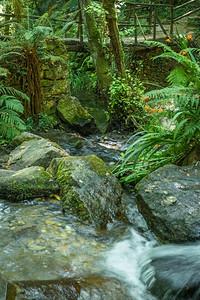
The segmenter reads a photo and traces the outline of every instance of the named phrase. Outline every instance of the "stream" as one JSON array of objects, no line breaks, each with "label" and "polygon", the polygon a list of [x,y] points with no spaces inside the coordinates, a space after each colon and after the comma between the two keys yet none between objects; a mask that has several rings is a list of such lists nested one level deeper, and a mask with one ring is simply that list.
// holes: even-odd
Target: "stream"
[{"label": "stream", "polygon": [[[200,244],[185,246],[171,245],[161,246],[155,237],[148,229],[145,221],[138,211],[134,199],[134,192],[130,189],[126,189],[123,200],[126,205],[126,211],[130,224],[126,224],[116,221],[107,225],[107,230],[99,230],[93,226],[81,222],[71,215],[66,215],[62,212],[60,201],[53,198],[46,199],[42,198],[27,201],[13,202],[0,199],[0,300],[6,300],[6,282],[10,281],[37,280],[60,280],[64,278],[86,278],[98,275],[103,278],[113,278],[118,280],[126,295],[115,290],[111,284],[107,286],[111,296],[106,296],[98,292],[91,295],[86,293],[77,298],[69,296],[54,298],[59,300],[70,299],[103,299],[107,300],[128,299],[139,300],[200,299],[199,293],[185,299],[184,296],[168,294],[159,298],[154,297],[147,289],[155,280],[155,270],[150,264],[155,258],[159,259],[160,266],[165,266],[163,273],[166,280],[170,277],[177,276],[177,286],[183,278],[178,275],[185,273],[184,280],[180,286],[180,292],[185,287],[194,274],[193,269],[198,277],[200,262]],[[92,136],[84,138],[75,133],[56,130],[39,134],[44,137],[56,142],[72,155],[83,155],[96,154],[111,166],[120,158],[120,153],[127,148],[126,142],[127,137],[117,131],[107,135]],[[27,299],[45,300],[36,295]],[[168,258],[166,266],[166,257]]]}]

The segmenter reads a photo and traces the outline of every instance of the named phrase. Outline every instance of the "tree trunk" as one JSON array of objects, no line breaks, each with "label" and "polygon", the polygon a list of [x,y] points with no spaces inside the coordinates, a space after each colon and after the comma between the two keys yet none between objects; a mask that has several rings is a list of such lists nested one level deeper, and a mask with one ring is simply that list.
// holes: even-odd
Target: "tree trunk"
[{"label": "tree trunk", "polygon": [[119,77],[126,78],[125,66],[124,61],[124,55],[122,45],[120,38],[118,26],[117,21],[117,15],[115,7],[115,4],[116,0],[103,0],[103,5],[104,9],[109,13],[106,13],[106,19],[109,32],[110,39],[111,45],[111,50],[114,56],[115,63],[117,72]]},{"label": "tree trunk", "polygon": [[109,89],[112,79],[110,72],[109,73],[110,70],[108,61],[105,56],[105,49],[104,49],[100,34],[98,30],[97,25],[94,14],[92,10],[91,5],[92,5],[91,0],[79,0],[82,13],[82,17],[88,39],[88,44],[90,52],[92,56],[95,67],[97,74],[99,85],[100,90],[103,96],[107,98]]}]

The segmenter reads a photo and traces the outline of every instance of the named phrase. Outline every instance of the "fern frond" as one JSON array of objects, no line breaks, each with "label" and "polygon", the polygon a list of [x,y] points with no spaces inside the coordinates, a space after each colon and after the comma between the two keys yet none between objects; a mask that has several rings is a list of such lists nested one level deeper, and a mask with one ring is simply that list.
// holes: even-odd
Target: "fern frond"
[{"label": "fern frond", "polygon": [[170,84],[176,86],[186,86],[188,83],[188,77],[186,71],[181,67],[177,67],[168,75],[167,79]]},{"label": "fern frond", "polygon": [[14,97],[19,98],[25,100],[30,101],[29,97],[24,93],[11,87],[0,86],[0,96],[3,95],[7,95],[16,96]]}]

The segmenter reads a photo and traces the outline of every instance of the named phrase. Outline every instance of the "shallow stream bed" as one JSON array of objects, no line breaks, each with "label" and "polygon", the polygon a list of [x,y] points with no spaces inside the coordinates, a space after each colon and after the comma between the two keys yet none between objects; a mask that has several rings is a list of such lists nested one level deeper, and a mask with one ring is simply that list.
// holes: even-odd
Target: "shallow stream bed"
[{"label": "shallow stream bed", "polygon": [[[104,278],[107,282],[106,290],[102,292],[98,288],[92,293],[82,293],[78,296],[61,296],[56,300],[75,299],[96,300],[100,299],[111,300],[125,299],[140,300],[199,299],[194,297],[186,298],[176,295],[172,297],[168,294],[167,298],[156,298],[149,293],[146,285],[150,286],[154,277],[154,269],[148,267],[150,261],[156,258],[164,257],[159,266],[165,266],[165,255],[169,260],[169,264],[164,273],[167,278],[176,276],[180,282],[182,278],[177,276],[177,269],[182,274],[179,257],[188,262],[184,269],[185,273],[193,275],[193,269],[200,265],[200,250],[199,245],[192,245],[188,251],[184,249],[181,253],[179,246],[173,245],[168,248],[160,246],[154,235],[149,231],[143,218],[139,213],[135,204],[133,191],[127,190],[123,199],[130,224],[115,222],[108,224],[107,230],[98,230],[94,226],[78,221],[75,217],[62,213],[61,202],[54,197],[47,199],[39,198],[29,201],[12,202],[0,198],[0,300],[5,300],[7,281],[14,281],[63,280],[63,278],[74,278],[79,281],[83,278]],[[57,131],[53,131],[42,134],[43,137],[48,138],[58,143],[72,155],[82,155],[95,154],[103,158],[108,165],[112,165],[120,156],[121,152],[127,147],[124,143],[126,137],[116,133],[112,135],[102,135],[98,137],[83,138],[74,133],[65,133]],[[173,275],[170,271],[170,256],[165,253],[173,253],[173,265],[177,267]],[[53,298],[42,298],[36,295],[32,295],[27,298],[19,298],[25,300],[41,300],[48,299],[53,300]],[[117,284],[113,285],[112,280],[117,280]],[[144,265],[147,270],[144,272]]]}]

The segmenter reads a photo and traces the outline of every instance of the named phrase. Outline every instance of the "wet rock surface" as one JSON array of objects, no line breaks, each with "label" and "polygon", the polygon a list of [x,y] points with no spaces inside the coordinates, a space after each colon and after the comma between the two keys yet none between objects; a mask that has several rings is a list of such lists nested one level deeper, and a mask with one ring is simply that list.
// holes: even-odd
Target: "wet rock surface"
[{"label": "wet rock surface", "polygon": [[31,167],[16,171],[0,169],[0,198],[18,200],[32,198],[40,196],[47,196],[54,192],[58,191],[58,186],[51,175],[45,171],[44,167],[34,166],[36,167]]},{"label": "wet rock surface", "polygon": [[143,269],[143,279],[152,293],[158,297],[158,299],[169,300],[167,299],[176,300],[196,300],[200,299],[200,280],[199,276],[200,264],[200,257],[199,253],[200,249],[200,243],[195,245],[187,245],[179,246],[171,245],[163,246],[151,250],[148,257],[147,264]]},{"label": "wet rock surface", "polygon": [[[57,144],[49,141],[49,140],[41,138],[36,138],[35,139],[33,135],[29,137],[34,139],[29,140],[24,142],[17,147],[10,153],[9,158],[7,165],[10,169],[17,170],[19,170],[27,167],[36,166],[41,166],[45,168],[47,168],[53,158],[58,157],[68,156],[69,154]],[[23,135],[21,140],[19,136],[17,140],[19,142],[25,138]]]},{"label": "wet rock surface", "polygon": [[55,177],[61,189],[63,204],[70,212],[76,215],[80,218],[94,223],[97,227],[105,227],[107,223],[115,219],[125,219],[124,212],[121,201],[123,191],[120,184],[116,178],[109,173],[109,169],[101,159],[94,155],[87,156],[62,158],[53,159],[51,165],[47,170]]},{"label": "wet rock surface", "polygon": [[140,182],[136,186],[136,201],[140,211],[144,217],[149,227],[157,236],[162,242],[172,242],[181,243],[191,241],[195,241],[200,239],[200,166],[187,166],[181,167],[173,165],[166,165],[147,176]]},{"label": "wet rock surface", "polygon": [[79,299],[86,300],[116,299],[115,300],[127,299],[128,300],[133,299],[126,291],[125,289],[117,279],[97,277],[92,277],[76,279],[61,279],[49,281],[27,281],[9,282],[7,286],[7,291],[6,300],[22,300],[27,299],[31,300],[35,299],[40,300],[58,300],[64,300],[68,299],[73,300]]}]

